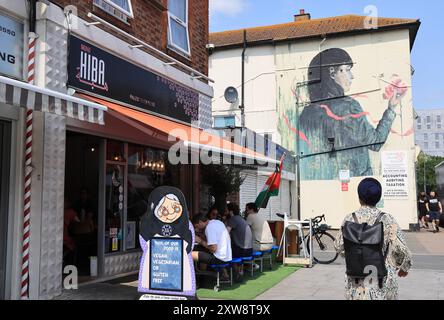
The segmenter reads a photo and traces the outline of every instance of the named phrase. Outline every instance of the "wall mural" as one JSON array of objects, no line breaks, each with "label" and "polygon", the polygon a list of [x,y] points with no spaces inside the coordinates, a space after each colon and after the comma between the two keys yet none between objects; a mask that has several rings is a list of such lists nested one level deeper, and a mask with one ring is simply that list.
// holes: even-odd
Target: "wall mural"
[{"label": "wall mural", "polygon": [[[301,157],[301,180],[338,180],[339,170],[350,170],[350,177],[370,176],[375,175],[375,166],[371,159],[371,153],[380,151],[391,134],[403,137],[413,135],[413,128],[404,131],[403,124],[403,117],[402,102],[406,95],[408,87],[399,75],[393,74],[392,78],[384,84],[382,104],[375,105],[366,93],[349,95],[355,78],[353,70],[355,62],[347,51],[337,48],[331,48],[318,53],[311,61],[303,76],[297,80],[291,80],[293,83],[291,93],[283,91],[284,87],[278,85],[278,97],[280,105],[280,116],[279,131],[281,135],[283,146],[292,150],[296,150],[296,138],[299,138],[299,153]],[[296,105],[299,106],[299,129],[298,131]],[[375,111],[382,112],[382,116],[374,116]],[[396,127],[401,130],[393,130],[394,123],[399,121]],[[365,101],[366,111],[359,101]]]}]

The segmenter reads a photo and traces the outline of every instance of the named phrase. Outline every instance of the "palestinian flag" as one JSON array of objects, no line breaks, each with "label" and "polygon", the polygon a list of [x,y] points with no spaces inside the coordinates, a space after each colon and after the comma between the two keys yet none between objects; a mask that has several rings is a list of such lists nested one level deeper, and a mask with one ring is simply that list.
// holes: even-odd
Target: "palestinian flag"
[{"label": "palestinian flag", "polygon": [[268,204],[269,198],[273,196],[278,196],[281,179],[281,175],[283,160],[284,157],[282,157],[279,164],[276,165],[276,169],[274,173],[268,178],[262,190],[257,197],[255,203],[258,208],[266,208]]}]

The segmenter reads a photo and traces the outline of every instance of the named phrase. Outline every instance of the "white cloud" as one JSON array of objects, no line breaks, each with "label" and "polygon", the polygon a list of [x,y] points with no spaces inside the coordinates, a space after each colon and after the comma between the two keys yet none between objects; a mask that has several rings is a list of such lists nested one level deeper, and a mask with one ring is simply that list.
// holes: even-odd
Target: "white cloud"
[{"label": "white cloud", "polygon": [[247,0],[211,0],[209,1],[210,11],[210,15],[213,16],[217,14],[230,16],[233,17],[237,15],[243,11],[245,9]]}]

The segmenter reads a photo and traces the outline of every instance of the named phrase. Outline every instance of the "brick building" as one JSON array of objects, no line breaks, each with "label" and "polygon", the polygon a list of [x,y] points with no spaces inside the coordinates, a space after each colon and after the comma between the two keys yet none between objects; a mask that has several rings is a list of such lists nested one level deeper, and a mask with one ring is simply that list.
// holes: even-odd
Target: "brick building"
[{"label": "brick building", "polygon": [[[205,134],[206,141],[201,141],[201,131],[212,127],[211,106],[213,91],[207,69],[208,17],[208,0],[138,0],[16,1],[0,0],[1,45],[0,54],[0,299],[19,299],[22,295],[34,299],[51,299],[62,293],[65,266],[76,266],[79,281],[101,280],[137,272],[141,255],[138,238],[140,217],[146,210],[146,200],[151,190],[160,185],[178,186],[184,193],[191,213],[197,212],[205,195],[196,185],[200,185],[201,164],[191,163],[173,164],[168,156],[172,146],[184,147],[187,154],[200,152],[203,148],[233,157],[257,159],[259,155],[238,145],[221,140],[217,135]],[[25,126],[29,131],[31,123],[33,131],[31,162],[24,169],[21,164],[25,162]],[[75,211],[81,223],[70,224],[65,215],[70,207]],[[28,39],[36,39],[35,52],[28,53]],[[26,108],[33,110],[33,122],[26,118]],[[26,172],[28,186],[22,187]]]},{"label": "brick building", "polygon": [[[233,159],[278,162],[204,131],[212,127],[211,100],[214,94],[208,74],[207,44],[208,40],[208,0],[140,0],[16,1],[0,0],[0,18],[2,46],[0,50],[0,219],[0,299],[18,299],[24,296],[33,299],[51,299],[62,294],[64,273],[81,282],[98,281],[138,272],[141,251],[138,239],[140,219],[147,209],[147,198],[152,190],[163,184],[182,189],[191,213],[199,212],[204,199],[210,198],[201,184],[202,164],[188,161],[203,150],[219,155],[228,155]],[[177,147],[187,158],[181,162],[172,161],[177,154]],[[80,222],[72,224],[68,218],[73,209]],[[29,154],[31,123],[32,127],[32,158]],[[35,50],[28,50],[28,43],[35,39]],[[29,120],[29,110],[33,110],[33,121]],[[25,128],[27,152],[25,157]]]}]

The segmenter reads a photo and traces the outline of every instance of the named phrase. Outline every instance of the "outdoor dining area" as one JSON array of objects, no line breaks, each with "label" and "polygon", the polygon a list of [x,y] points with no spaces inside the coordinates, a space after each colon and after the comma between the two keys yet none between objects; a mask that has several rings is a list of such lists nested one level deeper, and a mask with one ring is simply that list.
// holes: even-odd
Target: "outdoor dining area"
[{"label": "outdoor dining area", "polygon": [[270,225],[263,215],[258,214],[258,209],[254,203],[248,203],[243,214],[235,203],[229,203],[221,215],[216,207],[211,208],[207,214],[194,217],[192,221],[196,232],[195,243],[193,258],[195,265],[197,284],[198,288],[212,288],[215,292],[241,286],[248,280],[257,279],[262,273],[272,271],[275,267],[277,255],[279,251],[279,245],[271,230]]}]

